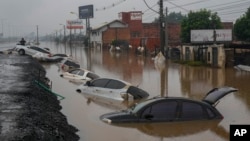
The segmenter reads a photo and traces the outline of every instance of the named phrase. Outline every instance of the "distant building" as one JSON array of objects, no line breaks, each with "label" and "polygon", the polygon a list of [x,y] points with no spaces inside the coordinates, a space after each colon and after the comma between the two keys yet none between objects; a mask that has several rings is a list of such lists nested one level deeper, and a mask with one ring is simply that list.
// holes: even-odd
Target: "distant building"
[{"label": "distant building", "polygon": [[[97,46],[95,45],[100,45],[104,47],[104,48],[110,45],[113,40],[121,40],[128,43],[129,44],[134,48],[138,47],[139,46],[143,46],[147,48],[147,50],[152,51],[157,47],[160,47],[160,34],[159,23],[142,23],[142,19],[143,13],[140,11],[131,11],[129,12],[122,12],[118,13],[118,19],[94,28],[92,29],[90,38],[92,45]],[[174,47],[182,45],[180,36],[181,34],[181,25],[177,23],[168,23],[166,27],[167,37],[166,37],[168,41],[167,43],[169,47]],[[231,22],[226,22],[221,24],[223,24],[223,29],[232,29],[233,27],[233,23]]]},{"label": "distant building", "polygon": [[115,20],[108,23],[104,23],[104,24],[98,27],[93,28],[91,31],[90,37],[90,41],[93,46],[107,46],[114,40],[120,39],[129,40],[130,38],[130,33],[127,24],[119,20]]}]

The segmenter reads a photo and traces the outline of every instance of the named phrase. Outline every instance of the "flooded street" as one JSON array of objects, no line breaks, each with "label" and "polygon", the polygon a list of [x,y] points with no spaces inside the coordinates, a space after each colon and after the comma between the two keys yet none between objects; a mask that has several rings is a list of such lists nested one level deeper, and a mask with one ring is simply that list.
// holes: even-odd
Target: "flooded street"
[{"label": "flooded street", "polygon": [[39,46],[50,48],[51,52],[56,53],[62,53],[71,54],[74,59],[80,62],[81,67],[92,71],[102,77],[121,79],[129,82],[140,87],[149,93],[151,98],[157,96],[167,96],[184,97],[201,100],[207,92],[213,88],[223,86],[229,86],[237,88],[239,91],[222,98],[216,107],[224,117],[222,121],[206,121],[184,122],[170,123],[132,124],[110,125],[103,122],[98,118],[103,114],[119,110],[126,109],[134,103],[109,101],[101,99],[93,99],[82,94],[77,93],[76,90],[79,84],[73,83],[66,79],[60,77],[61,71],[57,63],[44,63],[43,65],[47,71],[47,75],[52,81],[52,90],[66,98],[60,102],[63,108],[62,113],[66,115],[69,123],[73,125],[79,129],[78,135],[81,141],[147,141],[167,141],[171,140],[180,141],[197,141],[201,140],[206,141],[225,141],[229,140],[229,126],[232,124],[250,124],[250,86],[249,88],[250,73],[237,70],[233,68],[220,69],[205,67],[192,67],[178,64],[167,61],[164,66],[156,66],[151,57],[136,56],[133,50],[118,53],[112,52],[98,48],[89,49],[81,47],[72,47],[72,51],[68,46],[66,48],[63,44],[55,45],[57,44],[46,42]]}]

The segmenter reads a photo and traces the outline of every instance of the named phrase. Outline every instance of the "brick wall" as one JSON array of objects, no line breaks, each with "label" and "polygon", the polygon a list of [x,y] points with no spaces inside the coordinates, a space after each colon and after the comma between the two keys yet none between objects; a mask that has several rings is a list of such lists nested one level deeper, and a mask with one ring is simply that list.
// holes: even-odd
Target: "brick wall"
[{"label": "brick wall", "polygon": [[157,23],[143,23],[143,26],[142,37],[158,38],[160,37],[159,28],[159,24]]},{"label": "brick wall", "polygon": [[109,28],[109,29],[103,32],[102,41],[103,39],[103,44],[106,45],[110,44],[114,39],[121,40],[125,40],[129,41],[130,37],[130,32],[129,28]]},{"label": "brick wall", "polygon": [[180,40],[181,30],[181,25],[177,23],[169,23],[167,27],[168,35],[168,45],[171,46],[176,46],[181,44],[181,38]]}]

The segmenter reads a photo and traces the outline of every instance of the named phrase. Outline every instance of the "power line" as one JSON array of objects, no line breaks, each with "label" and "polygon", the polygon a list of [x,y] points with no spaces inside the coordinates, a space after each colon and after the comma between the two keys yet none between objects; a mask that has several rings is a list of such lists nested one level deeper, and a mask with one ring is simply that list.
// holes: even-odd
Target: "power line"
[{"label": "power line", "polygon": [[243,6],[247,6],[245,5],[249,6],[250,4],[250,2],[246,2],[244,3],[243,3],[231,5],[226,6],[213,9],[211,10],[213,11],[217,11],[230,10],[231,12],[232,8],[239,8]]},{"label": "power line", "polygon": [[146,11],[149,10],[155,11],[154,12],[159,14],[160,13],[152,8],[157,5],[158,4],[156,4],[151,7],[147,4],[146,0],[143,0],[145,4],[148,8]]},{"label": "power line", "polygon": [[[249,0],[237,0],[237,1],[221,3],[221,4],[214,5],[206,7],[203,8],[207,9],[211,8],[211,11],[214,12],[218,12],[220,16],[227,15],[231,15],[244,12],[245,10],[244,11],[241,9],[246,9],[245,6],[249,7],[250,3]],[[207,1],[205,0],[202,0],[198,1],[185,4],[179,5],[178,5],[174,3],[175,5],[175,7],[172,7],[168,9],[179,8],[185,11],[186,12],[188,12],[189,11],[185,8],[183,7],[186,6],[193,5],[198,3],[205,2]],[[171,2],[167,1],[172,4],[174,2]],[[232,12],[232,9],[236,9],[234,10]],[[200,7],[199,9],[201,9]],[[197,8],[196,10],[198,10]],[[221,11],[223,12],[220,12]]]},{"label": "power line", "polygon": [[116,2],[111,4],[112,5],[105,6],[100,8],[96,8],[95,11],[102,11],[113,8],[114,7],[126,1],[127,0],[120,0]]}]

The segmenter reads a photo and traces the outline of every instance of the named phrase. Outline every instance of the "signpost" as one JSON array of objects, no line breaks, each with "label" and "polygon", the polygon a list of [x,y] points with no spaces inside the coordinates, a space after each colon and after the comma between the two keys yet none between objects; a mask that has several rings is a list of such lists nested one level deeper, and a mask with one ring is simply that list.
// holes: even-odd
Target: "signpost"
[{"label": "signpost", "polygon": [[76,19],[78,20],[67,20],[66,25],[67,29],[83,29],[83,25],[82,20]]},{"label": "signpost", "polygon": [[80,6],[79,9],[79,19],[86,19],[86,33],[88,37],[88,46],[90,46],[90,23],[89,19],[94,17],[93,6],[94,5],[87,5],[83,6]]}]

